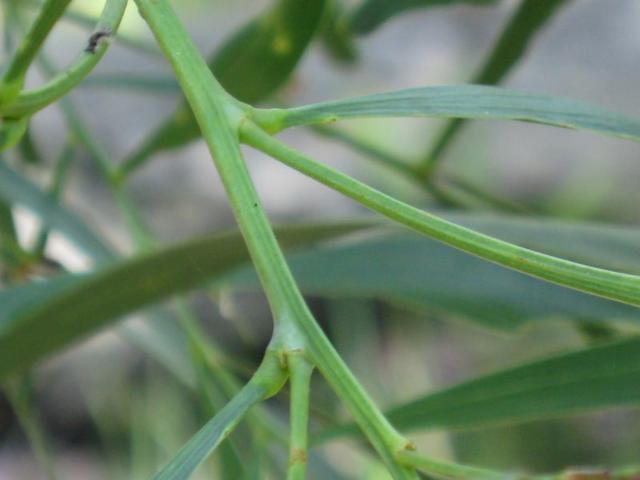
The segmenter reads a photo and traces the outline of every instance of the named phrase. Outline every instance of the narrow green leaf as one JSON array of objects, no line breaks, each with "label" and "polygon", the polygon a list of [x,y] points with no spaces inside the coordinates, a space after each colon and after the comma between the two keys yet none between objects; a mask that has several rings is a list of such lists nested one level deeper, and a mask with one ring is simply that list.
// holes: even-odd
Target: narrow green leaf
[{"label": "narrow green leaf", "polygon": [[441,6],[449,6],[459,4],[466,4],[482,6],[495,4],[497,0],[363,0],[350,16],[349,21],[350,29],[356,33],[361,34],[370,33],[392,17],[411,9]]},{"label": "narrow green leaf", "polygon": [[[492,85],[500,82],[525,54],[530,44],[543,26],[550,20],[560,7],[567,4],[567,0],[523,0],[514,14],[505,27],[488,57],[478,72],[473,78],[471,83]],[[426,157],[425,164],[425,170],[430,173],[434,164],[454,138],[464,123],[464,120],[456,119],[447,124]]]},{"label": "narrow green leaf", "polygon": [[550,359],[534,362],[473,380],[394,408],[387,413],[395,425],[402,429],[444,428],[467,428],[489,424],[523,421],[531,419],[565,415],[607,407],[640,404],[640,367],[637,362],[640,357],[640,339],[636,338],[561,355]]},{"label": "narrow green leaf", "polygon": [[[536,419],[571,415],[603,408],[640,405],[640,368],[637,363],[640,356],[640,339],[635,338],[559,355],[548,359],[536,361],[474,379],[395,407],[387,412],[388,417],[398,429],[406,431],[429,429],[467,429],[499,424],[511,424]],[[331,428],[318,436],[323,440],[348,435],[356,435],[357,429],[351,426]]]},{"label": "narrow green leaf", "polygon": [[606,135],[640,141],[640,120],[609,111],[586,103],[563,98],[531,93],[520,92],[496,87],[476,85],[458,85],[454,86],[436,86],[416,88],[308,105],[285,110],[264,110],[256,112],[257,121],[265,120],[264,124],[279,129],[300,125],[329,122],[346,119],[373,117],[419,117],[518,120],[574,129],[592,131]]},{"label": "narrow green leaf", "polygon": [[217,447],[220,443],[233,429],[247,411],[258,402],[273,395],[279,391],[286,379],[286,373],[282,368],[278,355],[268,351],[265,358],[260,366],[251,379],[240,391],[217,415],[198,431],[183,447],[173,459],[154,476],[153,480],[188,480],[196,469]]},{"label": "narrow green leaf", "polygon": [[[220,83],[236,99],[253,104],[268,97],[284,84],[303,55],[322,19],[325,0],[279,0],[274,6],[242,28],[225,43],[214,55],[209,66]],[[123,162],[123,175],[136,168],[154,153],[164,149],[176,148],[197,138],[200,133],[197,123],[187,103],[183,101],[175,113],[165,122],[158,127],[140,147]]]},{"label": "narrow green leaf", "polygon": [[[0,377],[25,368],[47,355],[91,333],[120,316],[173,295],[188,291],[249,260],[246,248],[239,233],[234,232],[193,241],[115,264],[88,275],[63,275],[46,282],[39,282],[0,292]],[[337,224],[313,225],[284,228],[279,231],[283,246],[296,247],[343,235],[367,226],[362,224]]]},{"label": "narrow green leaf", "polygon": [[218,445],[247,411],[252,406],[265,396],[266,390],[264,386],[250,383],[240,391],[238,395],[229,403],[190,440],[180,451],[172,461],[157,474],[153,476],[153,480],[184,480],[189,479],[195,470]]},{"label": "narrow green leaf", "polygon": [[[409,233],[387,233],[380,235],[370,235],[360,241],[329,245],[288,255],[288,259],[294,275],[305,293],[334,298],[378,298],[429,311],[443,311],[481,324],[489,328],[513,331],[532,321],[555,317],[613,320],[640,322],[640,309],[563,288],[495,265],[428,239]],[[627,272],[640,272],[640,234],[637,230],[586,224],[566,224],[556,221],[464,215],[453,215],[446,218],[471,228],[548,253],[612,268],[624,265]],[[259,288],[253,270],[243,269],[225,277],[225,284],[237,288]]]}]

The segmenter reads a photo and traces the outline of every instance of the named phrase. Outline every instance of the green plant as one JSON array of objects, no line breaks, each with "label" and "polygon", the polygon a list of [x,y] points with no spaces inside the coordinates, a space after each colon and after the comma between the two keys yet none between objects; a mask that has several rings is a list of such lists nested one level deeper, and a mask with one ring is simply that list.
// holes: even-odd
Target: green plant
[{"label": "green plant", "polygon": [[[290,108],[260,108],[253,105],[273,93],[285,82],[318,29],[332,32],[333,49],[349,59],[351,33],[369,29],[404,8],[457,2],[396,2],[366,1],[350,16],[343,16],[339,2],[279,0],[263,15],[237,32],[207,64],[166,0],[134,1],[173,69],[185,100],[173,116],[120,165],[115,167],[64,96],[81,82],[101,59],[125,11],[127,0],[109,0],[81,56],[64,72],[56,74],[44,56],[36,57],[50,30],[65,13],[70,0],[46,0],[5,70],[0,90],[3,149],[19,145],[24,151],[30,116],[56,101],[62,108],[71,133],[70,148],[81,145],[90,152],[118,204],[141,254],[123,260],[77,217],[55,201],[70,165],[68,153],[61,157],[50,193],[44,193],[5,163],[0,164],[2,254],[8,282],[19,284],[28,270],[41,264],[49,230],[61,231],[94,259],[97,268],[89,274],[60,274],[45,282],[28,282],[0,292],[0,374],[4,377],[26,372],[40,360],[127,313],[226,275],[250,258],[268,300],[273,319],[273,334],[260,365],[243,387],[229,369],[220,367],[222,355],[192,318],[187,305],[179,300],[175,306],[182,334],[187,337],[186,369],[153,350],[154,338],[133,339],[198,390],[214,415],[153,478],[165,479],[189,478],[216,448],[224,448],[221,466],[224,478],[240,478],[241,456],[235,443],[224,440],[245,415],[254,415],[251,434],[257,445],[261,436],[279,434],[267,409],[251,409],[290,384],[289,479],[306,477],[311,375],[317,369],[358,425],[336,425],[323,432],[321,439],[361,435],[375,451],[393,478],[420,478],[421,474],[453,479],[508,478],[504,473],[435,460],[418,451],[402,430],[426,425],[451,426],[535,417],[638,402],[640,342],[634,337],[591,347],[484,377],[382,412],[354,376],[312,315],[281,249],[299,247],[357,232],[392,228],[373,219],[283,228],[275,232],[264,212],[240,149],[242,143],[261,151],[398,224],[485,260],[579,292],[559,291],[551,284],[532,284],[572,315],[638,318],[640,283],[637,265],[620,271],[617,253],[597,251],[599,237],[614,238],[628,247],[638,238],[612,229],[587,227],[567,232],[587,240],[584,247],[531,237],[530,226],[506,228],[515,241],[499,240],[500,226],[480,218],[460,219],[436,215],[402,202],[314,160],[276,139],[275,133],[299,125],[321,125],[349,118],[410,116],[455,119],[422,162],[410,165],[371,149],[336,129],[321,126],[319,133],[332,136],[369,153],[430,192],[441,205],[459,204],[458,199],[434,181],[441,156],[465,119],[521,120],[639,141],[640,121],[580,102],[480,85],[426,87]],[[240,230],[168,248],[156,248],[126,191],[126,179],[155,152],[183,145],[201,134],[208,146]],[[523,0],[475,82],[497,84],[521,56],[535,33],[565,1]],[[13,204],[25,204],[40,216],[44,226],[36,249],[25,250],[15,232],[11,210]],[[452,292],[436,306],[493,321],[490,302],[465,308]],[[6,386],[22,418],[34,420],[29,408],[28,376]],[[27,68],[37,60],[52,80],[33,90],[23,89]],[[521,475],[516,478],[610,478],[603,474],[567,473],[543,476]],[[16,27],[21,21],[23,4],[6,0],[3,5]],[[528,309],[515,294],[514,304],[514,322],[526,322]],[[224,407],[212,398],[211,381],[231,399]],[[47,451],[37,426],[27,426],[39,451]],[[500,209],[519,209],[488,196],[487,200]],[[229,284],[251,283],[250,277],[239,275],[228,280]],[[533,225],[533,231],[552,232],[558,229]],[[615,478],[633,478],[634,471],[617,473]],[[584,263],[560,258],[566,252]],[[524,237],[533,248],[517,246]],[[257,63],[267,66],[258,76]]]}]

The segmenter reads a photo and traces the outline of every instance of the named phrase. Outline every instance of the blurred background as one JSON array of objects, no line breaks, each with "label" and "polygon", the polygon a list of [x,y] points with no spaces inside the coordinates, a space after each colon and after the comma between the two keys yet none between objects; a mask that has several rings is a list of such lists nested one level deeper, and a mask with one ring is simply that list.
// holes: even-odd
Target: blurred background
[{"label": "blurred background", "polygon": [[[58,469],[63,479],[145,478],[203,422],[197,401],[171,375],[111,330],[96,336],[44,363],[35,374],[36,409],[50,435]],[[311,305],[358,377],[383,407],[486,373],[545,355],[585,345],[586,338],[571,322],[536,322],[513,333],[491,330],[466,321],[377,300],[310,296]],[[490,121],[469,124],[444,160],[440,177],[461,179],[493,195],[556,217],[636,225],[640,219],[640,165],[636,144],[595,135],[523,123]],[[285,89],[267,104],[299,104],[417,86],[467,82],[482,62],[517,2],[505,0],[492,7],[461,6],[412,10],[356,41],[357,60],[351,64],[334,61],[318,41],[310,48]],[[541,31],[526,57],[504,82],[505,86],[587,101],[634,117],[640,112],[640,1],[573,0]],[[640,414],[635,408],[567,418],[533,421],[514,426],[410,435],[432,455],[507,470],[556,471],[572,465],[621,465],[640,461]],[[70,95],[83,120],[116,163],[134,149],[151,130],[174,111],[181,95],[162,56],[143,54],[114,42],[93,75]],[[158,154],[129,180],[130,192],[143,213],[144,222],[163,245],[231,227],[235,224],[208,152],[201,140],[181,149]],[[263,298],[258,292],[233,292],[222,288],[189,297],[205,328],[246,373],[256,364],[269,337],[271,321]],[[246,155],[265,207],[273,221],[347,218],[362,211],[356,204],[247,148]],[[281,134],[282,138],[308,154],[415,205],[426,205],[433,200],[415,185],[338,143],[301,128]],[[113,201],[93,163],[81,155],[64,193],[64,201],[122,252],[134,251]],[[232,32],[270,3],[265,0],[185,0],[173,3],[202,52],[210,53]],[[348,121],[340,126],[358,138],[410,162],[420,160],[438,133],[442,122],[411,119]],[[0,396],[0,480],[45,478],[6,399]],[[60,112],[54,105],[33,117],[32,137],[45,158],[45,167],[27,167],[28,176],[44,186],[51,175],[51,167],[67,137]],[[352,442],[334,442],[325,448],[337,469],[356,478],[387,478],[378,465],[369,461],[364,450]],[[58,26],[46,45],[46,52],[58,68],[67,64],[86,44],[87,30],[68,22]],[[91,262],[57,235],[48,246],[48,255],[72,271],[87,271]],[[314,388],[319,420],[342,411],[319,378]],[[151,42],[149,32],[132,4],[122,26],[123,33]],[[124,74],[156,78],[155,86],[128,90],[111,81]],[[28,241],[39,227],[36,220],[27,210],[16,210],[20,236]],[[98,16],[103,2],[74,0],[73,8],[88,15]],[[37,85],[42,79],[33,71],[28,85]],[[273,411],[283,413],[285,402],[275,402]]]}]

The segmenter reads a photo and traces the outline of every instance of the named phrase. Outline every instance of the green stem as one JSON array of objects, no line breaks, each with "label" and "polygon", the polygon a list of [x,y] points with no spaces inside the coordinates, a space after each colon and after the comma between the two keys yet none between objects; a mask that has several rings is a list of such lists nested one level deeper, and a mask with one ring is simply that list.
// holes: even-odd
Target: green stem
[{"label": "green stem", "polygon": [[365,392],[341,359],[311,315],[292,276],[259,200],[240,151],[238,133],[241,124],[246,121],[244,109],[226,93],[214,77],[166,0],[135,0],[140,11],[152,30],[165,54],[172,64],[179,82],[191,107],[212,155],[242,233],[273,312],[275,328],[273,346],[284,352],[299,349],[307,349],[311,358],[352,412],[356,420],[381,456],[396,479],[416,478],[415,470],[398,465],[394,457],[395,452],[406,447],[408,443],[389,423]]},{"label": "green stem", "polygon": [[[123,185],[115,181],[112,164],[109,155],[105,150],[95,139],[73,106],[69,99],[63,98],[58,102],[69,128],[74,136],[87,150],[105,179],[109,187],[124,220],[125,227],[133,241],[135,248],[138,252],[148,250],[154,246],[155,242],[152,236],[146,228],[134,204],[126,192]],[[203,333],[195,329],[196,325],[190,317],[188,309],[184,302],[178,301],[176,305],[176,313],[181,325],[195,348],[203,355],[210,359],[214,356],[219,359],[220,354],[204,341]],[[220,380],[227,395],[232,396],[242,387],[222,369],[216,369],[220,376]],[[265,416],[267,412],[255,412],[251,416],[255,418],[255,423],[260,425],[264,429],[273,432],[275,428]],[[39,62],[46,74],[52,76],[56,71],[44,55],[40,55]]]},{"label": "green stem", "polygon": [[292,282],[290,275],[279,266],[285,262],[282,254],[274,243],[273,234],[251,181],[240,151],[237,133],[238,126],[244,117],[244,113],[226,93],[214,77],[166,1],[136,0],[142,14],[154,33],[163,51],[174,67],[178,80],[197,118],[225,187],[233,210],[269,299],[276,322],[288,316],[290,298],[284,287]]},{"label": "green stem", "polygon": [[72,63],[68,69],[38,88],[20,93],[11,103],[1,106],[0,112],[4,117],[15,118],[31,115],[62,97],[82,81],[93,69],[98,63],[106,51],[109,43],[106,39],[115,33],[124,13],[128,0],[107,0],[95,30],[82,54]]},{"label": "green stem", "polygon": [[455,224],[406,204],[384,194],[333,169],[318,163],[283,144],[250,122],[245,122],[242,129],[242,138],[250,145],[278,159],[287,165],[359,202],[366,207],[410,228],[418,232],[454,247],[501,265],[560,285],[636,306],[640,306],[640,277],[597,268],[569,261],[527,249],[480,233]]},{"label": "green stem", "polygon": [[505,480],[511,477],[503,473],[475,467],[468,466],[432,459],[411,451],[403,451],[398,454],[398,458],[401,462],[414,467],[422,471],[427,474],[434,475],[441,478],[456,480]]},{"label": "green stem", "polygon": [[290,428],[289,461],[287,475],[287,480],[305,480],[308,452],[308,432],[309,410],[310,384],[313,367],[307,360],[301,352],[292,352],[286,356],[289,371],[291,388],[290,409]]},{"label": "green stem", "polygon": [[0,85],[0,105],[4,105],[12,103],[18,95],[22,89],[27,71],[50,32],[71,1],[69,0],[46,0],[42,5],[36,18],[14,55],[11,59],[8,66],[3,75]]}]

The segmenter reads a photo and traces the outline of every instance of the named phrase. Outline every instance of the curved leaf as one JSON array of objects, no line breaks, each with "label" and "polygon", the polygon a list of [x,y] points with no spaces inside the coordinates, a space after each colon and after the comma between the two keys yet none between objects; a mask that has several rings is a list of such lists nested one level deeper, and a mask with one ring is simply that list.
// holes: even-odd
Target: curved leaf
[{"label": "curved leaf", "polygon": [[[173,295],[188,291],[249,260],[248,254],[240,233],[234,232],[197,240],[117,263],[89,275],[64,275],[45,282],[39,282],[0,292],[0,377],[27,367],[43,357],[91,333],[120,316]],[[311,244],[326,239],[337,237],[367,227],[362,223],[339,223],[284,228],[278,231],[283,246],[292,247]]]},{"label": "curved leaf", "polygon": [[256,113],[258,121],[263,114],[266,126],[272,123],[277,130],[297,125],[332,122],[338,120],[372,117],[419,117],[518,120],[574,129],[592,131],[606,135],[640,141],[640,120],[616,113],[582,102],[539,94],[520,92],[497,87],[476,85],[456,85],[423,87],[376,94],[344,100],[326,102],[283,110],[263,110]]},{"label": "curved leaf", "polygon": [[241,419],[244,414],[254,405],[265,397],[267,390],[263,385],[249,383],[211,420],[201,428],[166,466],[162,470],[152,477],[152,480],[186,480],[190,478],[196,469],[219,444]]},{"label": "curved leaf", "polygon": [[250,380],[227,405],[223,408],[189,440],[173,458],[154,476],[152,480],[186,480],[190,478],[200,464],[219,446],[221,441],[230,433],[248,409],[260,401],[273,395],[281,389],[287,378],[287,372],[283,367],[277,354],[268,350],[265,358]]},{"label": "curved leaf", "polygon": [[[405,431],[427,429],[466,429],[498,424],[510,424],[534,419],[563,416],[615,406],[640,405],[640,339],[635,338],[560,355],[548,359],[536,361],[478,378],[417,399],[393,408],[387,412],[387,417],[398,428]],[[319,435],[322,440],[348,435],[355,435],[358,431],[355,427],[345,426],[331,429]]]},{"label": "curved leaf", "polygon": [[491,423],[521,421],[530,419],[571,414],[592,409],[615,406],[640,404],[640,339],[635,338],[625,341],[587,349],[528,364],[473,380],[435,394],[429,395],[388,411],[390,420],[401,429],[433,428],[442,426],[467,428]]},{"label": "curved leaf", "polygon": [[459,4],[468,4],[481,6],[494,4],[497,0],[364,0],[356,10],[350,15],[349,22],[350,29],[356,33],[363,34],[370,33],[391,18],[405,11],[417,8],[423,8],[439,6],[447,6]]},{"label": "curved leaf", "polygon": [[[296,279],[305,293],[336,298],[378,298],[429,311],[440,311],[477,322],[490,328],[512,331],[532,321],[558,316],[583,319],[625,320],[640,323],[640,309],[567,289],[500,267],[428,239],[409,233],[388,233],[368,237],[357,242],[332,245],[291,254],[288,259]],[[467,227],[544,252],[612,268],[623,266],[629,273],[640,272],[640,231],[628,228],[505,217],[461,215],[444,217]],[[240,288],[260,288],[253,270],[243,269],[225,277],[226,284]]]}]

